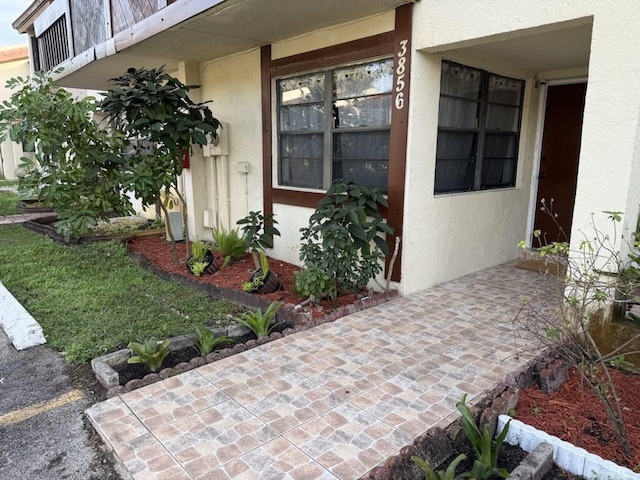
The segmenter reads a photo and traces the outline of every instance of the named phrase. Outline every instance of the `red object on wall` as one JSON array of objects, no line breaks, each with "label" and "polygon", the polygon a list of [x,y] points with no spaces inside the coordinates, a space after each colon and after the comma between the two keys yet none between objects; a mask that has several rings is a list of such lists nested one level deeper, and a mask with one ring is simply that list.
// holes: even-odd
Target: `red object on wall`
[{"label": "red object on wall", "polygon": [[187,151],[182,154],[182,165],[184,169],[189,169],[190,167],[190,156],[189,151]]}]

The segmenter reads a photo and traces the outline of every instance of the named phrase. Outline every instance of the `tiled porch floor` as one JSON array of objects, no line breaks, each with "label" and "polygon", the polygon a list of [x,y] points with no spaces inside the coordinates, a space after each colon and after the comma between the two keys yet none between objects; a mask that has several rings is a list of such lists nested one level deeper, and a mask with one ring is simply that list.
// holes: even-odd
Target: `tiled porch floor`
[{"label": "tiled porch floor", "polygon": [[86,414],[132,479],[264,480],[357,479],[434,425],[446,427],[457,415],[454,404],[466,393],[471,401],[509,373],[530,359],[530,355],[514,356],[514,337],[506,308],[516,309],[521,295],[532,295],[540,274],[503,264],[269,343],[92,406]]}]

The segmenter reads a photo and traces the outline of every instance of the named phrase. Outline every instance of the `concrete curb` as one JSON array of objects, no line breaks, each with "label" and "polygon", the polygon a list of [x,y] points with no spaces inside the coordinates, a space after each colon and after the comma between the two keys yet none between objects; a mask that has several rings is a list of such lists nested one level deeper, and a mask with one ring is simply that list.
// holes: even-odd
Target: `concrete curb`
[{"label": "concrete curb", "polygon": [[35,319],[31,315],[0,282],[0,303],[3,307],[0,311],[0,324],[16,349],[21,350],[47,343],[41,327]]}]

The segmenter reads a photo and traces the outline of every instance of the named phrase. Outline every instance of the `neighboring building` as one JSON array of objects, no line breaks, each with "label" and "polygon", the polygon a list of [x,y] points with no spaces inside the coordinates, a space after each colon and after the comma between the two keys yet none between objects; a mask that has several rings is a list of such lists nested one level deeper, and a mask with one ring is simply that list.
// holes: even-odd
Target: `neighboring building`
[{"label": "neighboring building", "polygon": [[223,144],[213,149],[195,150],[184,178],[192,234],[202,238],[213,225],[231,226],[251,209],[276,213],[282,235],[271,254],[288,262],[298,262],[299,229],[306,224],[312,209],[332,180],[343,176],[384,188],[389,193],[388,221],[402,238],[401,264],[394,270],[402,292],[409,293],[470,272],[516,258],[518,240],[530,239],[535,228],[545,229],[554,240],[557,234],[539,213],[539,200],[552,198],[562,226],[575,240],[594,214],[604,210],[625,211],[624,235],[635,229],[640,199],[640,63],[636,57],[640,49],[640,12],[635,1],[559,0],[544,2],[533,0],[426,0],[411,2],[404,0],[210,0],[138,1],[37,0],[13,25],[21,32],[30,32],[35,68],[65,67],[58,80],[65,86],[96,89],[110,88],[108,80],[133,66],[163,66],[187,84],[202,84],[195,101],[211,99],[213,113],[226,124]]},{"label": "neighboring building", "polygon": [[[19,46],[4,47],[0,48],[0,102],[7,100],[11,97],[13,91],[5,87],[7,80],[20,76],[24,78],[30,75],[29,56],[29,51],[27,45]],[[16,179],[17,170],[20,164],[20,160],[23,155],[22,145],[7,139],[0,143],[0,173],[7,179]]]}]

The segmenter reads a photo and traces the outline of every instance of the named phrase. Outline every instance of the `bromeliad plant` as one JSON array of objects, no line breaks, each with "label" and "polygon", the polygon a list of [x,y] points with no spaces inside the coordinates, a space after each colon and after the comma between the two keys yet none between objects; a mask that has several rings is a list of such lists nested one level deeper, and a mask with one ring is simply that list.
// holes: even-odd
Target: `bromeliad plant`
[{"label": "bromeliad plant", "polygon": [[475,457],[472,469],[456,476],[455,471],[459,463],[467,458],[465,454],[459,454],[445,470],[434,471],[429,463],[416,456],[411,458],[425,473],[425,480],[460,480],[464,479],[485,480],[496,478],[506,478],[510,475],[506,469],[497,467],[498,455],[509,429],[510,420],[494,440],[487,425],[481,432],[466,402],[466,394],[456,403],[456,407],[462,416],[461,420],[464,433],[471,444]]},{"label": "bromeliad plant", "polygon": [[259,338],[261,338],[269,335],[273,329],[283,323],[283,321],[275,322],[275,316],[278,309],[282,306],[282,302],[272,302],[264,313],[259,308],[253,311],[242,314],[235,318],[238,323],[248,328]]},{"label": "bromeliad plant", "polygon": [[247,216],[237,222],[241,228],[245,242],[251,252],[256,270],[261,267],[259,256],[259,252],[263,251],[267,248],[273,248],[274,242],[274,236],[280,236],[279,230],[274,226],[278,223],[274,218],[274,213],[264,214],[259,211],[251,211]]},{"label": "bromeliad plant", "polygon": [[169,341],[158,342],[155,338],[151,338],[144,343],[134,342],[129,342],[128,347],[134,355],[128,359],[128,363],[134,364],[137,363],[143,363],[153,372],[157,372],[160,368],[164,360],[170,351],[169,346]]},{"label": "bromeliad plant", "polygon": [[[393,234],[393,229],[385,221],[379,210],[381,206],[387,206],[387,201],[381,191],[363,186],[351,181],[334,183],[328,190],[325,196],[318,204],[316,211],[310,218],[308,226],[300,230],[302,234],[300,254],[300,258],[307,268],[313,267],[324,271],[331,282],[330,297],[335,299],[340,292],[358,292],[366,288],[369,281],[382,271],[384,259],[389,252],[385,236]],[[323,295],[319,290],[315,295]]]},{"label": "bromeliad plant", "polygon": [[198,326],[196,329],[196,340],[194,345],[202,357],[206,357],[209,353],[213,352],[216,348],[233,343],[234,343],[234,340],[227,336],[221,336],[217,337],[207,328]]}]

